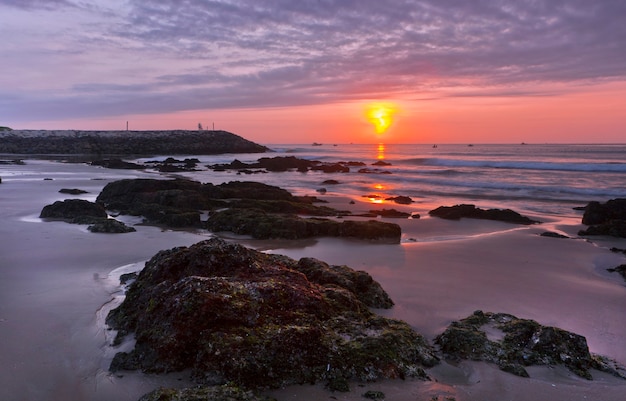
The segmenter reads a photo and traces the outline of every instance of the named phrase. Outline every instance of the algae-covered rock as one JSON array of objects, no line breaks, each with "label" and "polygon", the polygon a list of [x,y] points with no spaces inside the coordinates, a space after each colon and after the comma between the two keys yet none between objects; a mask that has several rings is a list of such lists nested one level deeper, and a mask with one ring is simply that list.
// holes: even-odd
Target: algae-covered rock
[{"label": "algae-covered rock", "polygon": [[591,368],[611,373],[619,377],[626,378],[624,370],[605,358],[590,354],[586,340],[583,336],[554,327],[543,326],[535,321],[518,318],[512,315],[501,313],[485,313],[476,310],[473,315],[453,323],[434,340],[446,357],[454,359],[465,359],[491,362],[496,364],[504,371],[524,377],[529,377],[525,367],[533,365],[563,365],[575,374],[586,379],[592,380]]},{"label": "algae-covered rock", "polygon": [[351,379],[370,380],[385,378],[426,377],[423,367],[435,365],[438,360],[424,338],[403,322],[375,315],[367,306],[390,307],[391,300],[378,284],[365,273],[308,259],[298,262],[285,256],[265,254],[215,238],[187,247],[182,247],[160,252],[149,261],[129,290],[125,301],[107,317],[107,323],[118,331],[118,338],[134,332],[136,340],[135,349],[129,353],[117,353],[110,370],[139,369],[148,372],[161,372],[190,369],[198,382],[206,384],[237,383],[250,388],[273,387],[296,383],[335,382]]}]

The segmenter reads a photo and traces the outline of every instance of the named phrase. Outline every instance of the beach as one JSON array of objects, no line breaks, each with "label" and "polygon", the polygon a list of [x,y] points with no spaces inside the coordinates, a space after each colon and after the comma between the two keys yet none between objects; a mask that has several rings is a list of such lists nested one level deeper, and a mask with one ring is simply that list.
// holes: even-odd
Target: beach
[{"label": "beach", "polygon": [[[122,293],[117,281],[120,273],[140,269],[145,261],[160,250],[190,245],[214,235],[205,231],[173,231],[138,224],[134,233],[112,235],[90,233],[85,226],[38,219],[42,206],[70,197],[57,192],[62,188],[80,188],[89,192],[77,197],[93,201],[106,183],[123,178],[156,177],[154,172],[112,170],[86,165],[27,159],[25,165],[0,165],[0,219],[0,351],[4,365],[0,375],[0,400],[137,400],[141,395],[160,386],[182,387],[190,384],[184,372],[166,376],[127,372],[112,375],[107,369],[116,349],[110,346],[111,336],[104,324],[104,314],[121,301]],[[543,221],[542,225],[522,226],[499,222],[466,219],[451,221],[427,216],[424,212],[439,200],[424,199],[416,205],[394,205],[395,209],[421,212],[421,219],[387,219],[402,226],[401,244],[387,244],[349,239],[321,238],[294,241],[276,240],[254,240],[221,233],[226,238],[266,252],[288,255],[293,258],[314,257],[332,264],[343,264],[370,273],[389,294],[396,304],[391,310],[376,310],[383,315],[404,320],[431,341],[453,321],[462,319],[476,310],[508,313],[586,336],[590,352],[611,357],[626,366],[626,287],[621,277],[605,270],[626,262],[623,254],[609,252],[610,247],[626,248],[625,239],[595,238],[591,241],[575,237],[582,225],[575,213],[555,217],[540,211],[525,210],[527,216]],[[623,400],[626,382],[604,373],[593,372],[594,381],[583,380],[563,368],[529,367],[530,379],[518,378],[484,362],[465,362],[455,365],[445,362],[427,371],[434,381],[398,380],[363,384],[353,383],[351,393],[330,393],[321,386],[299,386],[268,392],[279,400],[361,399],[365,390],[383,390],[387,400],[427,400],[450,397],[460,400]],[[370,199],[333,191],[324,197],[332,207],[360,211],[373,207]],[[564,239],[542,237],[538,234],[549,230],[561,232],[574,238]],[[246,177],[225,174],[211,177],[216,181],[231,177],[242,180]],[[287,181],[297,179],[292,172]]]}]

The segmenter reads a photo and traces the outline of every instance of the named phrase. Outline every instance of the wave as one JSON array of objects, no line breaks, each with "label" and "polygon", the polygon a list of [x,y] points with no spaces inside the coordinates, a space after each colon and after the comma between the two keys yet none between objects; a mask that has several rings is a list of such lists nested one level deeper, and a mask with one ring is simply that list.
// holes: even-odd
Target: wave
[{"label": "wave", "polygon": [[611,162],[607,163],[577,162],[554,162],[532,161],[508,161],[486,160],[452,159],[444,158],[414,158],[404,160],[405,163],[424,166],[455,167],[491,168],[500,169],[544,170],[555,171],[605,172],[626,172],[626,163]]},{"label": "wave", "polygon": [[526,184],[512,181],[482,180],[439,179],[434,176],[395,176],[387,176],[385,180],[396,182],[400,188],[411,188],[420,193],[433,190],[444,193],[470,192],[475,195],[492,196],[497,193],[500,197],[507,197],[546,198],[560,199],[574,196],[582,199],[593,198],[626,198],[626,187],[602,186],[592,188],[587,186]]}]

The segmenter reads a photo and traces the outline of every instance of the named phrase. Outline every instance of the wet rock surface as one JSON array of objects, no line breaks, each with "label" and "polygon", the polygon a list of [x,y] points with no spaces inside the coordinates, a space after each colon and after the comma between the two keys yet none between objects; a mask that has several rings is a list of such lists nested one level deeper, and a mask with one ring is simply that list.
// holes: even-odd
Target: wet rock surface
[{"label": "wet rock surface", "polygon": [[582,223],[589,226],[587,229],[579,231],[579,235],[583,236],[604,235],[622,238],[626,238],[626,199],[622,198],[618,198],[610,200],[605,203],[595,201],[588,203],[584,210],[582,219]]},{"label": "wet rock surface", "polygon": [[294,260],[284,256],[265,254],[215,238],[187,247],[182,247],[160,252],[149,261],[129,289],[125,301],[107,317],[107,323],[118,331],[118,340],[130,333],[135,333],[136,343],[133,352],[116,354],[110,370],[140,369],[147,372],[161,372],[191,369],[196,382],[212,385],[233,382],[251,388],[279,387],[287,384],[324,382],[331,387],[346,385],[348,379],[368,381],[386,378],[426,377],[423,367],[434,366],[438,361],[430,345],[404,322],[381,317],[371,312],[369,307],[382,308],[391,307],[392,303],[387,294],[367,273],[354,271],[344,266],[332,266],[314,259]]},{"label": "wet rock surface", "polygon": [[72,224],[84,224],[89,225],[88,230],[92,232],[103,233],[126,233],[136,231],[134,227],[129,227],[122,222],[113,219],[109,219],[106,211],[102,205],[88,201],[79,199],[67,199],[63,201],[57,201],[50,205],[46,205],[42,210],[40,214],[40,218],[44,218],[62,220]]},{"label": "wet rock surface", "polygon": [[461,360],[465,359],[495,363],[504,371],[523,377],[529,377],[525,367],[533,365],[563,365],[576,375],[589,380],[593,379],[590,370],[597,369],[626,379],[626,370],[606,358],[590,354],[585,337],[558,328],[543,326],[532,320],[520,319],[510,314],[477,311],[472,315],[459,321],[453,322],[445,331],[435,339],[445,357],[454,360]]},{"label": "wet rock surface", "polygon": [[[319,236],[350,237],[371,240],[400,241],[401,230],[398,225],[386,222],[374,221],[341,221],[319,218],[321,216],[348,216],[350,212],[314,205],[320,201],[313,197],[298,197],[281,188],[260,183],[234,181],[218,185],[206,184],[184,179],[166,180],[142,179],[126,179],[107,184],[97,198],[97,202],[107,208],[128,215],[143,216],[148,223],[176,227],[203,227],[216,232],[227,231],[260,239],[274,238],[295,239]],[[209,217],[203,222],[200,217],[201,211],[210,211]],[[304,218],[299,215],[317,216],[313,218]]]},{"label": "wet rock surface", "polygon": [[470,218],[492,220],[500,221],[518,224],[528,225],[540,223],[527,217],[523,216],[516,212],[509,209],[481,209],[471,204],[459,204],[461,205],[447,206],[441,206],[428,212],[432,216],[453,220],[457,220],[463,218]]},{"label": "wet rock surface", "polygon": [[42,210],[39,217],[42,218],[48,218],[61,219],[71,221],[82,217],[107,218],[107,213],[103,206],[86,200],[78,199],[67,199],[62,201],[57,201],[52,204],[45,206]]}]

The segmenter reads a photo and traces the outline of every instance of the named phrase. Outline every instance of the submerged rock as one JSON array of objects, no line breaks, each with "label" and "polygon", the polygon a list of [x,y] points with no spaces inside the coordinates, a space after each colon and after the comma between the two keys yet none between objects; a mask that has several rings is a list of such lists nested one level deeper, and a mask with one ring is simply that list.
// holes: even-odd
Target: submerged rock
[{"label": "submerged rock", "polygon": [[118,340],[130,333],[135,333],[136,343],[133,352],[116,354],[110,370],[139,369],[148,372],[161,372],[191,369],[197,382],[207,384],[233,382],[248,388],[277,387],[295,383],[340,382],[352,379],[367,381],[385,378],[426,377],[423,367],[435,365],[439,361],[425,339],[403,322],[374,315],[367,307],[390,307],[392,302],[382,288],[364,272],[356,272],[344,266],[331,266],[313,259],[304,259],[298,262],[285,256],[266,254],[215,238],[187,247],[182,247],[160,252],[149,261],[131,286],[123,303],[107,316],[107,323],[118,332]]},{"label": "submerged rock", "polygon": [[531,219],[509,209],[490,209],[486,210],[478,208],[474,205],[470,204],[461,204],[453,206],[441,206],[428,212],[432,216],[453,220],[457,220],[463,218],[469,218],[493,220],[526,225],[541,223]]},{"label": "submerged rock", "polygon": [[[446,357],[454,359],[465,359],[495,363],[504,371],[523,377],[529,377],[525,367],[533,365],[563,365],[575,374],[586,379],[592,380],[591,368],[607,372],[619,377],[626,378],[626,371],[605,358],[590,354],[585,337],[558,328],[543,326],[532,320],[520,319],[512,315],[501,313],[485,313],[477,311],[472,315],[459,321],[454,322],[434,340]],[[490,338],[487,332],[499,331],[500,335]]]}]

